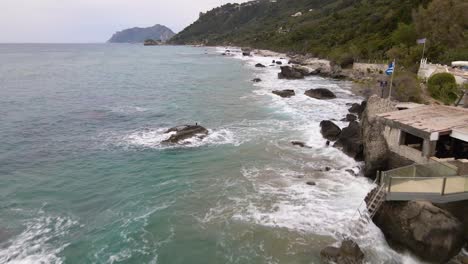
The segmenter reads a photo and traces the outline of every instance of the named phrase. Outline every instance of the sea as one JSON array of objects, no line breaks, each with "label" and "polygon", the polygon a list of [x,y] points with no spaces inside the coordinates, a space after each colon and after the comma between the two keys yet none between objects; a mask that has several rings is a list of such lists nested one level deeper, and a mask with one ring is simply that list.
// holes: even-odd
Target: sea
[{"label": "sea", "polygon": [[[352,230],[357,209],[374,184],[359,173],[363,165],[327,144],[320,134],[319,122],[332,119],[342,128],[348,124],[340,121],[347,113],[350,103],[359,103],[364,99],[352,94],[351,82],[312,77],[301,80],[278,80],[279,65],[271,63],[273,59],[288,63],[287,58],[257,56],[243,57],[238,49],[230,48],[232,56],[222,56],[225,47],[156,46],[152,47],[128,44],[1,44],[0,53],[0,263],[122,263],[199,264],[238,263],[299,264],[320,263],[320,252],[324,247],[338,245],[341,238]],[[379,229],[371,223],[359,243],[366,256],[366,263],[422,263],[405,253],[398,253],[390,249]],[[162,143],[169,136],[163,132],[171,127],[199,123],[211,132],[205,138],[190,139],[175,145]],[[332,100],[317,100],[303,95],[307,89],[328,88],[338,96]],[[294,89],[297,95],[288,99],[271,94],[275,89]],[[294,147],[290,141],[304,141],[310,148]],[[256,68],[255,63],[264,63],[267,68]],[[261,78],[261,82],[253,83],[252,78]]]}]

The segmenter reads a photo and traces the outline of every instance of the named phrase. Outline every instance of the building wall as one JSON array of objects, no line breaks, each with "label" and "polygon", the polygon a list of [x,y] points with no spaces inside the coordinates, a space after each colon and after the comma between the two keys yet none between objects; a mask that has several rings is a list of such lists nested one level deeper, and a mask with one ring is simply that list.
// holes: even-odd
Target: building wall
[{"label": "building wall", "polygon": [[418,72],[418,77],[425,80],[429,79],[433,74],[447,72],[453,74],[456,80],[457,84],[461,85],[467,82],[468,74],[467,72],[462,72],[464,71],[454,69],[446,65],[437,64],[433,64],[422,61]]},{"label": "building wall", "polygon": [[423,145],[423,149],[424,148],[422,152],[418,150],[404,145],[400,145],[400,140],[402,131],[397,128],[392,128],[386,125],[384,132],[384,136],[386,140],[390,150],[391,151],[405,159],[421,164],[425,164],[430,162],[430,159],[423,156],[423,152],[424,152],[429,150],[426,149],[432,145],[426,139]]}]

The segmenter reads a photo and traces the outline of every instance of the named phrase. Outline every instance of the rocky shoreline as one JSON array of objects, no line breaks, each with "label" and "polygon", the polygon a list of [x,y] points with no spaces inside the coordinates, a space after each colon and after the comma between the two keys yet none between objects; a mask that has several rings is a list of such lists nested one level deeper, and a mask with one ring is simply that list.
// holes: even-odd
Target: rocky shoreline
[{"label": "rocky shoreline", "polygon": [[[390,246],[398,251],[408,251],[424,261],[432,263],[443,263],[464,264],[468,263],[468,258],[462,255],[457,256],[468,241],[468,206],[462,203],[458,205],[434,205],[428,202],[420,201],[410,201],[408,202],[385,202],[374,218],[374,222],[381,230]],[[381,113],[398,110],[395,102],[374,96],[379,91],[371,87],[364,87],[357,85],[353,87],[353,92],[369,99],[359,104],[350,104],[347,116],[336,118],[350,123],[343,130],[331,120],[323,120],[320,124],[321,132],[328,144],[341,150],[346,154],[358,161],[364,161],[365,165],[361,173],[366,177],[373,180],[377,171],[382,171],[402,166],[402,162],[391,155],[383,135],[384,126],[376,116]],[[329,61],[302,55],[276,53],[271,51],[242,49],[243,56],[249,56],[253,53],[260,56],[285,59],[289,59],[288,65],[281,66],[277,78],[286,80],[302,79],[308,76],[320,76],[326,78],[353,80],[366,78],[365,74],[353,72],[352,70],[343,70],[339,65],[335,65]],[[324,263],[364,263],[364,255],[355,241],[344,240],[340,247],[328,247],[323,250],[321,256]],[[307,90],[306,95],[316,99],[323,100],[334,99],[337,95],[325,88]],[[294,90],[277,90],[271,92],[286,99],[296,95]],[[303,142],[293,141],[292,144],[301,147],[309,147]],[[255,67],[268,67],[258,63]],[[228,51],[223,55],[229,55]],[[309,185],[315,185],[312,181]]]}]

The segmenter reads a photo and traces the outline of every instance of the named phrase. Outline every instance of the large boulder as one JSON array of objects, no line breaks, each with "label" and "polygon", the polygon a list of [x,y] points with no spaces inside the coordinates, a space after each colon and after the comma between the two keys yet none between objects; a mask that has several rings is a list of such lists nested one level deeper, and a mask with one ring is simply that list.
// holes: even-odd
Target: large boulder
[{"label": "large boulder", "polygon": [[306,91],[305,94],[306,95],[313,98],[318,99],[332,99],[336,98],[336,95],[331,91],[325,88],[319,88],[315,89],[311,89]]},{"label": "large boulder", "polygon": [[462,223],[449,212],[439,208],[428,202],[422,201],[412,201],[408,202],[385,202],[377,213],[373,220],[377,226],[381,229],[390,245],[397,249],[406,249],[410,251],[421,259],[431,263],[445,263],[458,254],[465,243]]},{"label": "large boulder", "polygon": [[358,264],[363,263],[365,256],[360,248],[357,243],[351,240],[344,240],[339,248],[335,247],[327,247],[323,249],[320,253],[321,258],[323,263],[327,263],[344,264]]},{"label": "large boulder", "polygon": [[308,67],[304,66],[297,65],[293,65],[294,70],[298,71],[305,76],[312,75],[310,74],[314,71]]},{"label": "large boulder", "polygon": [[255,67],[260,68],[265,68],[266,66],[260,63],[257,63],[255,66]]},{"label": "large boulder", "polygon": [[209,131],[205,128],[201,126],[197,125],[185,125],[183,126],[173,127],[165,132],[166,134],[169,133],[174,133],[166,140],[162,142],[165,143],[178,143],[181,141],[191,138],[196,137],[201,139],[208,135]]},{"label": "large boulder", "polygon": [[349,109],[348,110],[349,112],[353,114],[357,114],[359,117],[360,118],[362,117],[362,113],[363,113],[366,107],[367,103],[367,101],[363,101],[361,104],[353,103]]},{"label": "large boulder", "polygon": [[292,67],[288,66],[281,66],[281,71],[282,72],[278,73],[278,78],[281,79],[303,79],[304,77],[304,76],[301,72],[297,70]]},{"label": "large boulder", "polygon": [[290,89],[285,89],[287,90],[276,90],[272,91],[272,93],[282,97],[285,98],[289,98],[295,95],[295,91]]},{"label": "large boulder", "polygon": [[383,134],[385,126],[382,120],[377,117],[377,115],[382,113],[396,111],[398,110],[393,102],[387,99],[382,99],[376,96],[372,96],[368,100],[364,111],[361,118],[363,145],[363,152],[365,163],[364,176],[371,178],[375,178],[376,173],[378,170],[383,171],[389,169],[388,163],[389,165],[390,152],[385,138]]},{"label": "large boulder", "polygon": [[363,160],[363,146],[361,134],[361,128],[358,122],[354,121],[349,123],[348,127],[344,128],[341,132],[338,139],[334,145],[334,147],[341,149],[344,153],[353,158],[359,161]]},{"label": "large boulder", "polygon": [[342,131],[341,130],[336,124],[331,121],[327,120],[325,120],[320,123],[321,131],[321,133],[324,138],[328,140],[333,141],[337,140]]}]

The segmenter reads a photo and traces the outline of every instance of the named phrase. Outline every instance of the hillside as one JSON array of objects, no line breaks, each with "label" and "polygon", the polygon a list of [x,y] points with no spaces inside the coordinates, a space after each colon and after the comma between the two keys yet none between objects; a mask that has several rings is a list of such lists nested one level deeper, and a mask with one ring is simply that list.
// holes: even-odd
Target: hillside
[{"label": "hillside", "polygon": [[108,42],[113,43],[142,43],[148,39],[158,40],[163,42],[168,40],[176,34],[172,30],[165,26],[158,24],[152,27],[142,28],[137,27],[120,31],[116,33],[110,38]]},{"label": "hillside", "polygon": [[[467,22],[468,5],[465,0],[264,0],[258,0],[241,4],[229,4],[216,8],[201,15],[199,19],[174,37],[170,42],[180,44],[234,45],[313,54],[322,57],[328,57],[336,60],[355,59],[384,59],[390,57],[401,56],[413,63],[421,55],[422,47],[416,45],[416,38],[428,37],[428,54],[431,59],[442,61],[454,59],[468,59]],[[435,26],[426,24],[430,20]]]}]

